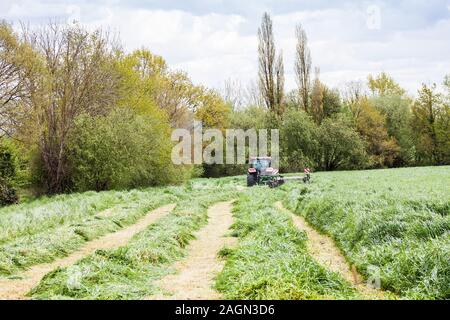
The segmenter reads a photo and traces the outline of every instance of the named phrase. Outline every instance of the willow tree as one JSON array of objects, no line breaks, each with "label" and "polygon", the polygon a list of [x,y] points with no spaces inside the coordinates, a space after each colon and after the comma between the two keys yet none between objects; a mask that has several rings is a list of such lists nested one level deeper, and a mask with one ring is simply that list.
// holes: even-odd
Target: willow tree
[{"label": "willow tree", "polygon": [[115,56],[115,48],[110,38],[99,30],[90,32],[76,25],[67,26],[51,23],[46,26],[32,31],[24,30],[23,37],[28,45],[41,56],[44,63],[44,69],[40,77],[35,77],[30,79],[33,89],[31,93],[31,103],[35,113],[36,125],[39,131],[37,141],[40,158],[41,182],[48,193],[55,193],[66,191],[70,184],[70,175],[66,152],[67,137],[74,124],[76,117],[82,114],[94,115],[105,115],[114,107],[117,97],[118,76],[112,67]]}]

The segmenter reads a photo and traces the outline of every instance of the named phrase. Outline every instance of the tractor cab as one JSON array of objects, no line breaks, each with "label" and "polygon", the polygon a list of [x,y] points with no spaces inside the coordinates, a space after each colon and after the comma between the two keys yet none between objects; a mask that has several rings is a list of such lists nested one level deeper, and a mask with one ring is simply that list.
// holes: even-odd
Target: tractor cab
[{"label": "tractor cab", "polygon": [[272,169],[271,166],[271,158],[267,158],[252,158],[250,162],[250,168],[252,168],[254,169],[261,174],[264,174],[267,170],[268,169]]}]

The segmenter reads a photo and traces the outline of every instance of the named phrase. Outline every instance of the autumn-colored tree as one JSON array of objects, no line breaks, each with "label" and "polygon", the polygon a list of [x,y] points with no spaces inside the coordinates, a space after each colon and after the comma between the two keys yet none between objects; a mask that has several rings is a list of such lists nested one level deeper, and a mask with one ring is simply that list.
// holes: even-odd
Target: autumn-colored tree
[{"label": "autumn-colored tree", "polygon": [[384,116],[373,107],[368,98],[364,97],[357,103],[358,105],[357,109],[358,113],[355,119],[356,128],[366,144],[366,149],[368,154],[371,158],[371,165],[375,167],[392,166],[399,153],[400,150],[396,141],[395,138],[389,137],[387,130],[385,126],[386,120]]},{"label": "autumn-colored tree", "polygon": [[395,138],[400,148],[400,152],[399,156],[396,160],[395,166],[400,166],[413,163],[414,159],[414,153],[413,134],[411,128],[411,106],[412,102],[409,98],[397,95],[386,95],[384,96],[376,96],[370,98],[370,102],[378,112],[385,117],[386,121],[385,125],[389,136]]},{"label": "autumn-colored tree", "polygon": [[386,121],[385,125],[389,136],[395,138],[400,148],[400,152],[395,164],[396,166],[411,163],[414,159],[414,154],[411,127],[410,125],[411,119],[411,108],[412,100],[405,95],[405,90],[387,74],[383,72],[375,78],[370,75],[367,84],[372,94],[370,102],[375,108],[379,112],[385,117]]},{"label": "autumn-colored tree", "polygon": [[341,94],[346,105],[355,105],[359,102],[361,98],[367,95],[363,87],[363,82],[361,81],[351,81],[346,83],[344,88],[341,92]]},{"label": "autumn-colored tree", "polygon": [[384,72],[381,72],[378,76],[374,77],[371,75],[368,76],[368,86],[373,95],[383,96],[390,95],[397,95],[402,96],[405,92],[405,90],[401,88],[399,84],[394,81],[394,79]]}]

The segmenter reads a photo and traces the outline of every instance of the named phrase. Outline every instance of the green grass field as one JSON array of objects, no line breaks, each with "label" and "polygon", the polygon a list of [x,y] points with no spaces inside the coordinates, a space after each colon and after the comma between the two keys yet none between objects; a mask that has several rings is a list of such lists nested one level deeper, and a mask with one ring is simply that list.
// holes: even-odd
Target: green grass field
[{"label": "green grass field", "polygon": [[286,204],[297,213],[304,216],[312,226],[333,238],[351,263],[355,264],[358,270],[367,277],[379,274],[382,288],[389,290],[409,298],[450,298],[450,167],[436,167],[434,168],[415,168],[388,170],[327,173],[319,173],[314,176],[314,183],[305,187],[287,186]]},{"label": "green grass field", "polygon": [[[101,250],[80,260],[68,268],[58,268],[47,274],[34,289],[29,292],[29,296],[36,299],[140,299],[159,292],[154,282],[172,272],[172,265],[187,255],[187,244],[194,238],[195,232],[208,223],[206,212],[208,207],[219,201],[235,200],[233,209],[234,223],[230,231],[237,240],[237,246],[223,248],[219,253],[225,260],[225,265],[212,284],[226,299],[360,299],[362,295],[339,274],[328,270],[313,259],[306,247],[307,235],[292,224],[291,216],[273,206],[279,200],[294,213],[302,216],[317,230],[333,238],[345,257],[366,279],[379,278],[382,289],[394,293],[388,297],[415,299],[450,299],[450,166],[366,171],[313,173],[311,184],[306,185],[299,181],[292,181],[275,190],[264,187],[245,188],[245,177],[214,179],[194,179],[181,186],[126,191],[94,192],[43,198],[30,202],[0,209],[0,277],[19,277],[25,269],[44,262],[50,262],[74,252],[86,242],[134,223],[148,211],[168,203],[177,203],[175,210],[133,237],[126,246],[111,250]],[[100,214],[105,210],[110,210],[107,216]]]}]

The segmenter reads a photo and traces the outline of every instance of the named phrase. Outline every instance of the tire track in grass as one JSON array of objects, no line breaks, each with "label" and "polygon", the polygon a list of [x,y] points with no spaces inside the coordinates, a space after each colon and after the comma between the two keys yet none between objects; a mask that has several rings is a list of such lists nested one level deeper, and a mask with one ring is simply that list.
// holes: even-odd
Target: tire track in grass
[{"label": "tire track in grass", "polygon": [[350,283],[365,297],[373,299],[387,299],[383,291],[375,289],[363,283],[363,277],[357,272],[355,268],[351,268],[343,255],[332,239],[325,235],[319,233],[306,222],[304,218],[291,212],[283,206],[281,202],[276,202],[274,207],[289,213],[291,216],[294,224],[297,228],[306,232],[308,240],[307,241],[307,245],[308,251],[317,262],[328,269],[339,274]]},{"label": "tire track in grass", "polygon": [[149,212],[136,223],[130,226],[118,231],[88,242],[80,249],[65,257],[50,263],[35,265],[23,273],[23,279],[8,279],[0,280],[0,300],[11,299],[17,300],[20,299],[27,299],[26,294],[49,272],[59,267],[67,267],[84,257],[94,253],[97,250],[103,250],[115,248],[126,245],[133,236],[146,228],[164,215],[175,209],[175,204],[169,204],[156,209]]},{"label": "tire track in grass", "polygon": [[188,254],[186,258],[176,263],[175,266],[177,273],[168,275],[158,281],[157,285],[163,290],[163,294],[149,297],[147,299],[172,299],[203,300],[220,299],[221,297],[219,293],[213,289],[214,279],[215,275],[222,270],[225,262],[218,258],[218,253],[224,245],[233,244],[235,238],[225,236],[233,222],[232,211],[232,202],[221,202],[211,206],[208,210],[208,224],[196,233],[196,239],[191,242],[188,247]]}]

